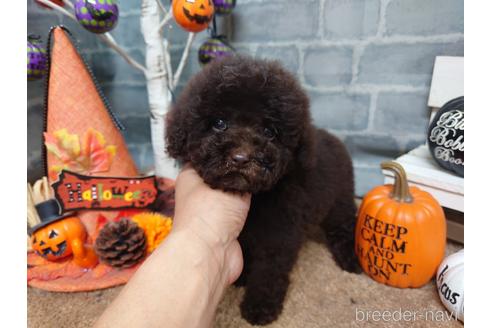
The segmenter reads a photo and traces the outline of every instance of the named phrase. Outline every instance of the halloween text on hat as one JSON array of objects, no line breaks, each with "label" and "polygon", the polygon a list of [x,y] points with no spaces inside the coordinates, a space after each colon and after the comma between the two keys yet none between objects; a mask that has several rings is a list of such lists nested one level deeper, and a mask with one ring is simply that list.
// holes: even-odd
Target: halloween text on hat
[{"label": "halloween text on hat", "polygon": [[60,174],[57,182],[53,184],[55,195],[61,206],[63,212],[68,211],[84,209],[91,209],[106,210],[132,208],[144,208],[149,206],[155,201],[157,194],[157,190],[155,176],[126,178],[128,177],[99,177],[87,176],[64,170]]}]

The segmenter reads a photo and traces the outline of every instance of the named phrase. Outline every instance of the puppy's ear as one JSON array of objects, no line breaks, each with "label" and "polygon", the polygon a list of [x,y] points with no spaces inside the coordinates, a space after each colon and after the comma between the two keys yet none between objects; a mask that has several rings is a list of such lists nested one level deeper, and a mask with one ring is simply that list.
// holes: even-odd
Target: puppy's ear
[{"label": "puppy's ear", "polygon": [[188,133],[186,127],[186,122],[184,122],[184,118],[183,111],[174,106],[168,113],[166,117],[166,131],[165,135],[166,147],[167,152],[170,156],[174,158],[185,162],[188,161],[187,154],[185,147]]},{"label": "puppy's ear", "polygon": [[297,151],[297,160],[300,165],[305,169],[310,169],[314,167],[316,163],[316,143],[317,141],[315,127],[308,122],[307,121],[303,128],[303,132],[300,139]]}]

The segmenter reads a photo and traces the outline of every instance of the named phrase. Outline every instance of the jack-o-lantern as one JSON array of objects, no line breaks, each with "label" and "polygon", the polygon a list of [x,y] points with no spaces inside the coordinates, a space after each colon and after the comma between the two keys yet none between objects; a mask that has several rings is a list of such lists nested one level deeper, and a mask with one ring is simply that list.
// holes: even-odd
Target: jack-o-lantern
[{"label": "jack-o-lantern", "polygon": [[173,15],[177,23],[186,30],[192,32],[199,32],[205,30],[212,19],[214,14],[214,6],[212,0],[174,0],[172,4]]},{"label": "jack-o-lantern", "polygon": [[93,249],[85,245],[87,234],[86,230],[80,219],[74,216],[58,216],[58,210],[59,206],[56,200],[52,199],[36,205],[36,208],[43,222],[33,228],[31,238],[32,248],[37,254],[50,261],[56,261],[67,257],[73,254],[73,259],[76,264],[82,267],[90,268],[96,265],[98,261]]}]

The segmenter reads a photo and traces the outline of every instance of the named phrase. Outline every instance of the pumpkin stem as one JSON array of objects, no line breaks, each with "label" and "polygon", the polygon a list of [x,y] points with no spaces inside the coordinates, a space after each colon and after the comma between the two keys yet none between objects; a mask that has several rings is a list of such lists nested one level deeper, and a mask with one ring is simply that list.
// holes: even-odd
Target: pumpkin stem
[{"label": "pumpkin stem", "polygon": [[411,203],[413,202],[413,198],[410,192],[407,178],[406,173],[403,167],[399,163],[391,161],[381,162],[381,168],[393,172],[395,176],[395,181],[391,197],[397,201],[402,202]]}]

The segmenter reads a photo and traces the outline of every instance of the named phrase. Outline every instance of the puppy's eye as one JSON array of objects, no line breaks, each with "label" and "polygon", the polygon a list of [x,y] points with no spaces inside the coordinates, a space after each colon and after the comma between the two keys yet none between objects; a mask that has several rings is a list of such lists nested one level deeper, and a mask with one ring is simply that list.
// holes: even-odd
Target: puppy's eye
[{"label": "puppy's eye", "polygon": [[276,134],[274,129],[270,128],[265,128],[263,132],[265,137],[266,137],[271,140],[274,138]]},{"label": "puppy's eye", "polygon": [[213,129],[216,131],[221,132],[226,130],[227,129],[227,125],[225,121],[221,119],[218,119],[214,121],[213,125]]}]

